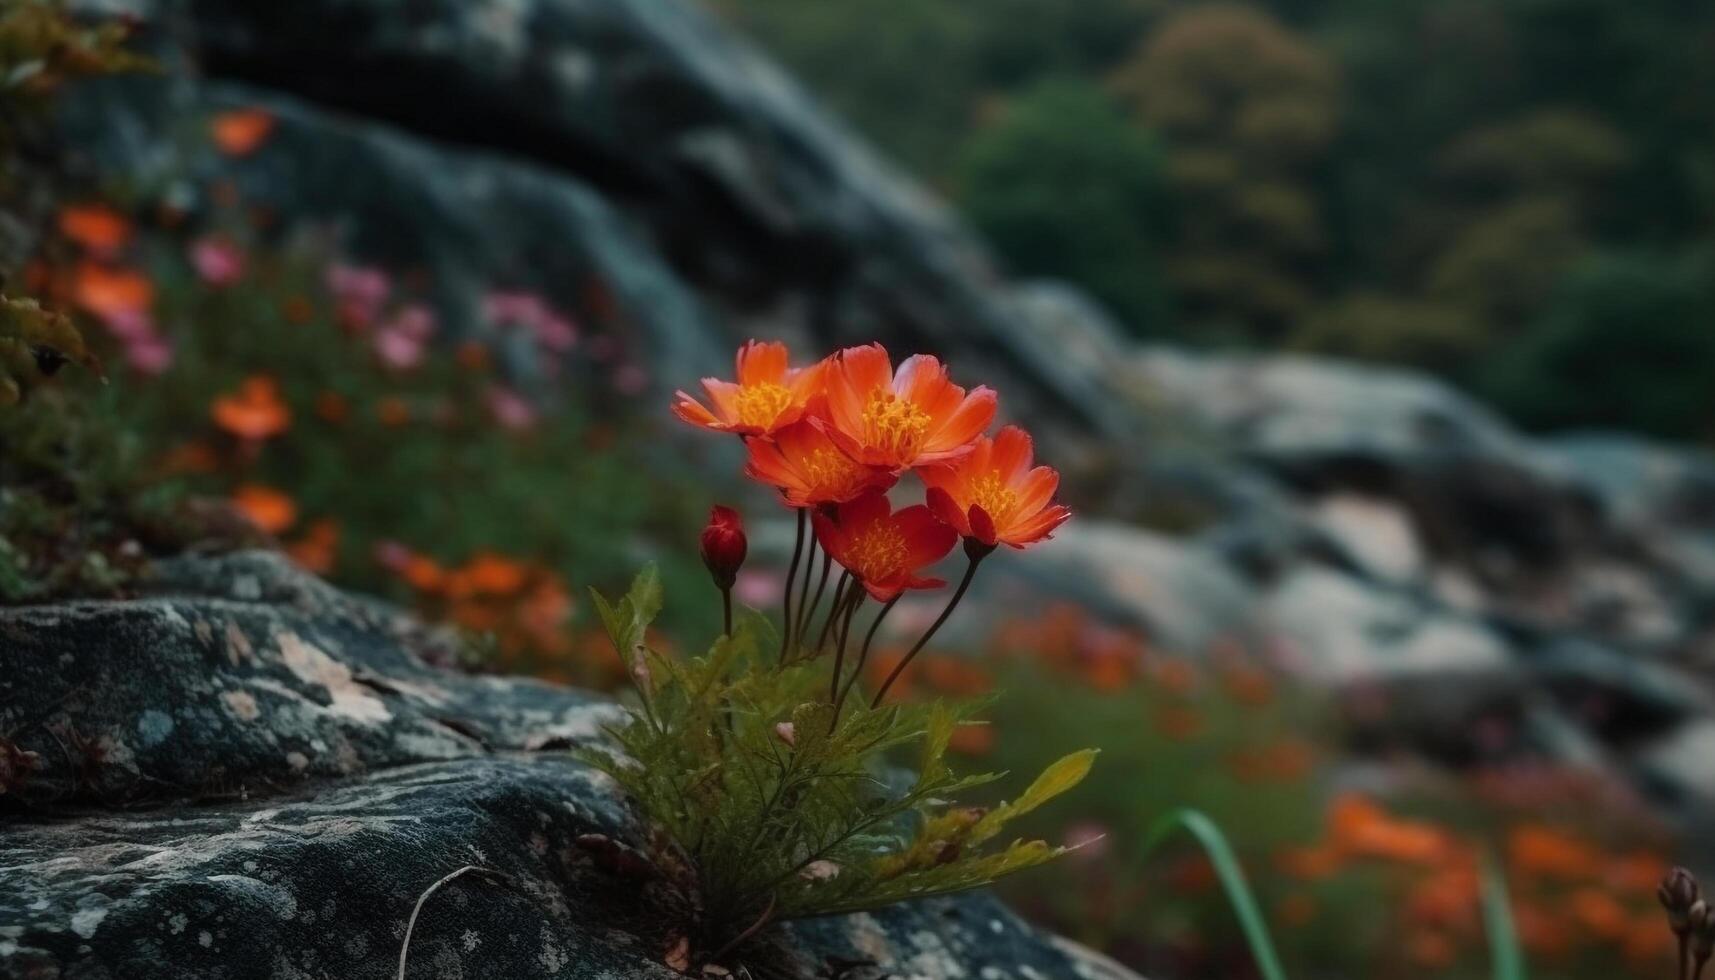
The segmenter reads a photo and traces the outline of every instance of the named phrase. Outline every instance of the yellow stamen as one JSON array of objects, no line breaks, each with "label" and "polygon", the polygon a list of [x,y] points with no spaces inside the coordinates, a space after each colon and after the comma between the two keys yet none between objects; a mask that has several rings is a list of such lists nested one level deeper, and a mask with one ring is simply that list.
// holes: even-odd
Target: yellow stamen
[{"label": "yellow stamen", "polygon": [[802,460],[801,469],[805,484],[811,496],[817,499],[831,499],[842,495],[849,488],[859,475],[859,466],[842,453],[832,448],[817,448]]},{"label": "yellow stamen", "polygon": [[1005,483],[998,472],[987,472],[971,483],[971,503],[981,508],[992,519],[999,522],[1017,506],[1018,494]]},{"label": "yellow stamen", "polygon": [[884,450],[902,461],[908,461],[918,454],[925,439],[930,422],[929,414],[913,402],[901,398],[886,388],[877,388],[872,394],[864,410],[863,419],[870,446]]},{"label": "yellow stamen", "polygon": [[847,556],[850,560],[849,569],[862,581],[873,581],[901,569],[905,563],[907,555],[906,543],[901,532],[888,521],[877,521],[853,533]]},{"label": "yellow stamen", "polygon": [[741,386],[735,396],[738,419],[742,425],[769,428],[792,403],[792,396],[788,389],[778,384],[763,382]]}]

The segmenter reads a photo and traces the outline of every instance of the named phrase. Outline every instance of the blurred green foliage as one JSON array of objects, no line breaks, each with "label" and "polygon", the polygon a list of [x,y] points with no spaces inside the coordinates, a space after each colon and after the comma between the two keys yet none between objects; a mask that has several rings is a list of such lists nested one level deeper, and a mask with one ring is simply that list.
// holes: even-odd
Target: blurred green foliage
[{"label": "blurred green foliage", "polygon": [[[955,0],[706,0],[783,60],[863,132],[950,195],[989,238],[1012,274],[1066,277],[1108,303],[1139,333],[1201,344],[1291,348],[1421,367],[1480,392],[1529,426],[1624,424],[1669,437],[1702,437],[1715,422],[1698,335],[1711,333],[1708,307],[1692,295],[1697,264],[1715,241],[1715,5],[1674,0],[1259,0],[1253,4],[1183,0],[1005,0],[977,5]],[[1588,357],[1614,364],[1597,389],[1563,374]]]},{"label": "blurred green foliage", "polygon": [[1167,229],[1165,176],[1160,148],[1148,134],[1129,124],[1112,100],[1098,87],[1081,80],[1049,80],[1036,85],[1006,107],[1000,119],[974,136],[965,147],[957,171],[970,219],[995,247],[1035,273],[1077,279],[1092,293],[1135,323],[1161,322],[1166,319],[1167,291],[1156,250]]}]

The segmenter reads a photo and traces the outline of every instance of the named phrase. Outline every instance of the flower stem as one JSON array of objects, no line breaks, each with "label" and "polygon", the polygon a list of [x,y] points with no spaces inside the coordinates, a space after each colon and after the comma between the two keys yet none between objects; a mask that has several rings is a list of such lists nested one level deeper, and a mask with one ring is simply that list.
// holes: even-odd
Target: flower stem
[{"label": "flower stem", "polygon": [[778,660],[782,663],[785,662],[792,647],[793,634],[792,621],[792,590],[803,551],[806,526],[806,511],[800,507],[797,512],[796,542],[785,583],[783,598],[782,643]]},{"label": "flower stem", "polygon": [[723,630],[725,636],[731,637],[733,630],[732,597],[730,588],[721,589],[723,604]]},{"label": "flower stem", "polygon": [[948,619],[966,593],[981,562],[988,552],[967,548],[969,563],[965,573],[955,592],[942,612],[886,679],[872,701],[872,709],[878,707],[892,685],[914,658]]},{"label": "flower stem", "polygon": [[[849,590],[849,595],[845,605],[844,615],[839,624],[835,659],[830,687],[830,704],[837,700],[839,689],[839,680],[841,676],[851,620],[857,609],[867,595],[861,585],[854,580]],[[835,612],[841,612],[837,606]]]},{"label": "flower stem", "polygon": [[794,634],[802,644],[802,635],[807,631],[806,617],[811,580],[814,575],[814,562],[818,549],[818,542],[812,526],[807,536],[807,544],[803,564],[803,573],[797,601],[797,615],[794,621]]},{"label": "flower stem", "polygon": [[840,693],[835,703],[834,717],[836,724],[844,702],[862,674],[874,639],[883,621],[899,600],[900,596],[896,595],[885,603],[874,619],[866,635],[850,676]]},{"label": "flower stem", "polygon": [[824,549],[822,555],[822,565],[819,582],[814,594],[807,607],[801,608],[798,629],[801,636],[805,634],[813,622],[814,616],[820,605],[828,581],[831,573],[832,557]]},{"label": "flower stem", "polygon": [[847,598],[847,590],[850,584],[850,571],[841,573],[830,609],[811,655],[818,655],[826,645],[839,612]]}]

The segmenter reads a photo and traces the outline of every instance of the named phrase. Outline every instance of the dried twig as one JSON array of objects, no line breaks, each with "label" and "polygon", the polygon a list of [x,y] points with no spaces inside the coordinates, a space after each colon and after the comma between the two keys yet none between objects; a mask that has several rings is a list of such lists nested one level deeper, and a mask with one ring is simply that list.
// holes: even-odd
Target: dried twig
[{"label": "dried twig", "polygon": [[510,884],[514,883],[512,878],[499,872],[473,865],[465,865],[444,876],[432,884],[419,895],[407,924],[407,929],[401,946],[398,969],[396,974],[397,980],[405,980],[410,945],[415,924],[423,907],[430,896],[445,885],[466,874],[477,874]]}]

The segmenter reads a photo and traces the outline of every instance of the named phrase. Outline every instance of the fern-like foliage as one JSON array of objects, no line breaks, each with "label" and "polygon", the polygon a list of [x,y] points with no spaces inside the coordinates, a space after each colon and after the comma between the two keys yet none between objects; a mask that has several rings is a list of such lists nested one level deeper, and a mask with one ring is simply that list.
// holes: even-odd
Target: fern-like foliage
[{"label": "fern-like foliage", "polygon": [[[617,779],[661,830],[656,866],[681,869],[693,889],[695,949],[706,959],[770,921],[871,909],[899,901],[974,888],[1052,859],[1065,851],[1041,841],[997,842],[1007,823],[1077,785],[1093,763],[1094,751],[1075,752],[1050,767],[1014,801],[989,810],[954,806],[954,794],[995,781],[1001,774],[955,775],[944,757],[956,727],[970,723],[983,702],[888,705],[871,709],[863,697],[851,698],[839,716],[827,697],[830,677],[824,660],[780,667],[765,662],[762,653],[779,645],[768,619],[751,611],[703,657],[680,660],[649,649],[644,632],[663,602],[653,568],[640,574],[626,597],[612,604],[597,593],[594,602],[631,675],[637,699],[626,721],[610,730],[613,745],[584,750],[583,758]],[[910,757],[910,772],[888,767]]]},{"label": "fern-like foliage", "polygon": [[0,294],[0,408],[17,403],[31,387],[54,374],[66,363],[77,363],[99,374],[99,362],[86,346],[82,335],[66,315],[43,308],[35,300],[10,298]]},{"label": "fern-like foliage", "polygon": [[17,125],[24,115],[40,111],[64,83],[73,79],[149,68],[150,62],[124,49],[129,30],[121,21],[108,19],[89,24],[71,16],[59,0],[6,0],[0,4],[0,152],[8,148],[18,138]]}]

